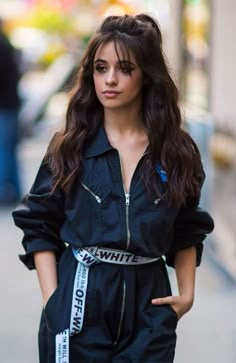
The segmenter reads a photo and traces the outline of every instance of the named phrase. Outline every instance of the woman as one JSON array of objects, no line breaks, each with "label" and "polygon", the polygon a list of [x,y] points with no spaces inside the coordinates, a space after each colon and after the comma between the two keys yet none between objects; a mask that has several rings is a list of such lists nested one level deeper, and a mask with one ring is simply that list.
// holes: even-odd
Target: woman
[{"label": "woman", "polygon": [[[195,267],[200,264],[204,237],[213,230],[213,221],[208,213],[198,208],[201,188],[204,178],[199,152],[191,137],[180,128],[181,122],[177,89],[169,74],[163,57],[161,33],[156,22],[149,15],[141,14],[134,16],[107,17],[90,42],[82,60],[77,80],[69,102],[65,128],[56,133],[50,144],[31,191],[13,214],[16,225],[23,229],[25,235],[22,241],[27,253],[20,259],[31,269],[36,267],[43,298],[44,307],[39,334],[40,362],[133,362],[138,363],[173,362],[176,342],[176,322],[192,307],[194,295]],[[165,263],[175,268],[179,291],[179,296],[172,296]]]}]

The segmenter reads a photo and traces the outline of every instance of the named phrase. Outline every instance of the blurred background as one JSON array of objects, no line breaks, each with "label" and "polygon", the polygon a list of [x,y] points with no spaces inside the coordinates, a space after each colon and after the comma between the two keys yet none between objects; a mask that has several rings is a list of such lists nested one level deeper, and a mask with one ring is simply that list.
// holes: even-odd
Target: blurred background
[{"label": "blurred background", "polygon": [[[13,226],[11,213],[20,197],[29,190],[49,141],[54,132],[63,125],[68,98],[67,93],[73,76],[87,42],[102,19],[108,15],[145,12],[155,16],[161,27],[170,70],[179,88],[185,128],[190,132],[200,149],[207,177],[202,194],[201,205],[210,211],[215,221],[215,230],[205,243],[205,252],[202,264],[197,273],[195,304],[190,314],[186,315],[178,324],[178,340],[175,363],[236,363],[236,315],[234,310],[236,305],[236,192],[235,188],[236,166],[236,88],[236,43],[233,38],[236,31],[236,0],[63,0],[0,0],[0,215],[0,227],[2,246],[0,257],[1,314],[0,319],[0,349],[1,363],[37,363],[37,337],[38,321],[42,303],[35,271],[30,274],[16,256],[23,251],[20,243],[23,234]],[[176,284],[172,270],[169,270],[174,293]],[[10,84],[15,86],[4,88],[11,74]]]}]

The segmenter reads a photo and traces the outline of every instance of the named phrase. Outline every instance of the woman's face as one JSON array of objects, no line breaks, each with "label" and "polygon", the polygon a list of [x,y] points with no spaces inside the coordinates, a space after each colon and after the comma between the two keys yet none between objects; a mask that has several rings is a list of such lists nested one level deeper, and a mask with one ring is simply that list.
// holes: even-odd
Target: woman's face
[{"label": "woman's face", "polygon": [[94,71],[93,76],[96,94],[99,100],[105,109],[117,109],[131,107],[137,107],[139,112],[141,105],[141,93],[143,81],[143,75],[141,69],[137,63],[135,58],[132,52],[130,52],[130,60],[124,60],[120,49],[118,46],[118,53],[121,61],[119,62],[115,49],[114,43],[112,41],[100,46],[97,51],[94,58]]}]

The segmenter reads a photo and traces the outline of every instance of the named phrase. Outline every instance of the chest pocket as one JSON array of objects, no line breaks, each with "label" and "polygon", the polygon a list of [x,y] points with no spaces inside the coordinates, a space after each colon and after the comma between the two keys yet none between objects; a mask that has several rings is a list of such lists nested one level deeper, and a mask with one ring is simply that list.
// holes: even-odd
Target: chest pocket
[{"label": "chest pocket", "polygon": [[143,200],[143,204],[140,204],[140,209],[137,218],[140,216],[140,220],[143,231],[144,236],[148,239],[152,236],[156,236],[165,231],[166,208],[165,203],[162,199],[162,197],[157,197],[155,194],[146,196]]},{"label": "chest pocket", "polygon": [[94,245],[100,241],[101,241],[102,235],[101,228],[102,230],[102,205],[106,197],[99,187],[99,186],[86,180],[79,180],[78,197],[78,203],[79,207],[76,214],[78,219],[77,234],[82,241],[92,245]]},{"label": "chest pocket", "polygon": [[106,182],[105,177],[103,183],[99,180],[91,176],[87,176],[78,180],[77,203],[72,207],[77,209],[76,215],[77,223],[77,235],[83,243],[85,239],[88,245],[96,245],[107,240],[112,240],[117,238],[117,236],[121,234],[117,230],[120,226],[119,196],[117,193],[117,185],[114,183]]},{"label": "chest pocket", "polygon": [[155,255],[162,254],[168,246],[167,247],[169,237],[171,232],[174,219],[175,212],[173,208],[169,208],[165,200],[163,191],[161,189],[160,197],[153,191],[149,193],[145,190],[145,187],[140,184],[140,188],[137,192],[136,204],[132,210],[134,214],[131,220],[131,226],[134,225],[131,229],[131,244],[132,242],[132,234],[135,241],[139,241],[142,245],[142,249],[147,256],[151,254]]},{"label": "chest pocket", "polygon": [[159,248],[164,252],[168,246],[167,245],[167,241],[171,236],[173,232],[173,228],[175,219],[178,212],[178,208],[173,206],[168,206],[166,201],[165,201],[163,196],[160,198],[157,197],[153,199],[152,213],[151,234],[156,237],[160,236],[161,238],[159,241]]},{"label": "chest pocket", "polygon": [[81,184],[84,189],[89,193],[90,193],[91,197],[93,197],[99,205],[100,204],[102,203],[102,201],[101,197],[93,192],[90,187],[86,185],[83,181],[80,181]]}]

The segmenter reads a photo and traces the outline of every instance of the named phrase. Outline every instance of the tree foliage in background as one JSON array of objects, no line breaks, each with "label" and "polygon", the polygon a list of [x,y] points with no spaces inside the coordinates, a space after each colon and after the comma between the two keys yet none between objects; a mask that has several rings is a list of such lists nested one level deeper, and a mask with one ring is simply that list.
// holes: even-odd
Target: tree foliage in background
[{"label": "tree foliage in background", "polygon": [[63,34],[66,32],[73,32],[73,24],[68,14],[62,13],[55,8],[49,6],[45,7],[45,6],[38,6],[33,8],[32,12],[30,12],[26,19],[27,25],[32,27],[39,28],[48,32],[55,32],[59,34]]}]

